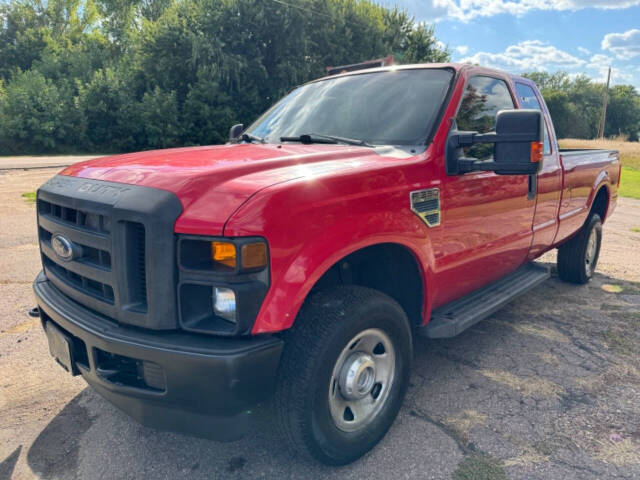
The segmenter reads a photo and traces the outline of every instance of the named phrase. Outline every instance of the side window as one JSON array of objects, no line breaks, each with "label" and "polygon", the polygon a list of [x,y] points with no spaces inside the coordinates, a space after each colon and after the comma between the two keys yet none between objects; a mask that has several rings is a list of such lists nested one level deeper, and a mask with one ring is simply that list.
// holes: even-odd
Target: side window
[{"label": "side window", "polygon": [[[495,128],[497,111],[516,108],[515,107],[506,83],[502,80],[485,76],[476,76],[469,80],[456,117],[458,129],[466,131],[475,131],[481,133],[492,132]],[[464,149],[466,156],[482,159],[492,158],[494,145],[490,144],[478,144]]]},{"label": "side window", "polygon": [[[516,91],[519,101],[523,108],[534,109],[542,111],[541,106],[532,88],[528,85],[516,83]],[[551,152],[548,129],[545,121],[544,138],[544,154],[548,156]]]}]

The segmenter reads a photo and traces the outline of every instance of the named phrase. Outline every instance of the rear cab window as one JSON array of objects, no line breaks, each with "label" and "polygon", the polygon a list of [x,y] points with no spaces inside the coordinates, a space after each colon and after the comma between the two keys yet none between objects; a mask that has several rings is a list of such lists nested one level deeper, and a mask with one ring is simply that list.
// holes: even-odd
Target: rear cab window
[{"label": "rear cab window", "polygon": [[[515,105],[506,82],[504,80],[488,76],[480,75],[471,78],[468,82],[456,116],[457,128],[462,131],[474,131],[480,133],[487,133],[495,130],[497,113],[501,110],[515,109]],[[478,144],[464,148],[465,156],[485,160],[493,157],[493,144]]]},{"label": "rear cab window", "polygon": [[[521,107],[527,109],[534,109],[540,111],[544,114],[538,99],[532,87],[523,83],[515,82],[516,92]],[[544,155],[548,155],[551,154],[551,149],[548,131],[548,126],[545,118],[544,141]]]}]

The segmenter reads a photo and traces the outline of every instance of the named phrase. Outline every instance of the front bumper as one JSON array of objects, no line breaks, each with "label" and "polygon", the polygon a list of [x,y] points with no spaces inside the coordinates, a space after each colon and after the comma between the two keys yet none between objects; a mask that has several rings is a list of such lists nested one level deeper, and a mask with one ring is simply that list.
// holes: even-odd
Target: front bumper
[{"label": "front bumper", "polygon": [[[178,431],[220,440],[232,440],[240,437],[249,427],[249,410],[270,396],[274,388],[275,378],[283,343],[279,338],[268,336],[253,338],[220,338],[177,331],[160,332],[125,326],[83,307],[61,293],[41,272],[34,282],[34,290],[43,323],[51,321],[72,339],[74,367],[93,388],[109,401],[144,425],[165,430]],[[114,372],[121,367],[123,372]]]}]

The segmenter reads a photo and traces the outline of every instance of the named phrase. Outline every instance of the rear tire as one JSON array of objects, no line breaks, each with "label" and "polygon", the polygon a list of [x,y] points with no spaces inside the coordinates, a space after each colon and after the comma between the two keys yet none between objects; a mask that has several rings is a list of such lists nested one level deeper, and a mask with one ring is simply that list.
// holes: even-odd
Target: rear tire
[{"label": "rear tire", "polygon": [[390,428],[401,406],[408,386],[412,353],[412,339],[410,325],[404,312],[398,303],[383,293],[367,288],[355,286],[342,286],[318,292],[305,302],[292,329],[284,333],[285,344],[276,386],[275,405],[280,430],[292,449],[329,465],[343,465],[356,460],[376,445]]},{"label": "rear tire", "polygon": [[594,213],[588,219],[579,232],[570,240],[558,248],[557,264],[559,277],[564,281],[577,284],[586,284],[592,277],[596,268],[599,256],[602,238],[602,223],[599,215]]}]

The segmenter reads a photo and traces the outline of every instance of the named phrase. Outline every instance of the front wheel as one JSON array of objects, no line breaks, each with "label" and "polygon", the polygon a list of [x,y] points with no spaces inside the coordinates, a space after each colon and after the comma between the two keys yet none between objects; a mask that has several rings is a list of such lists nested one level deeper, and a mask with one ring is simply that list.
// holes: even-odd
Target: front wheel
[{"label": "front wheel", "polygon": [[599,214],[592,214],[588,219],[579,232],[570,240],[558,248],[558,254],[557,261],[559,278],[570,283],[585,284],[592,278],[596,268],[599,256],[602,238],[602,223]]},{"label": "front wheel", "polygon": [[316,293],[303,306],[294,326],[285,336],[285,347],[278,378],[275,404],[282,433],[294,449],[310,455],[323,463],[339,465],[354,461],[376,445],[391,426],[400,408],[408,386],[412,348],[412,338],[408,320],[402,308],[390,297],[371,289],[355,286],[344,286]]}]

